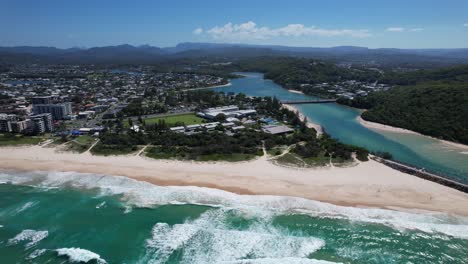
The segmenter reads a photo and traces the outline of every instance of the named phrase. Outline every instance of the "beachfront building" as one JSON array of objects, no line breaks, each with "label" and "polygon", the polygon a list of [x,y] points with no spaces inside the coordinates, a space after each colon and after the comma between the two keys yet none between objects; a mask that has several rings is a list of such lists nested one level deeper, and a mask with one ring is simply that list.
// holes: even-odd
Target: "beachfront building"
[{"label": "beachfront building", "polygon": [[257,114],[257,111],[253,109],[241,110],[240,110],[238,106],[232,105],[228,106],[218,107],[213,108],[209,108],[197,113],[197,116],[208,119],[212,120],[216,118],[216,117],[220,115],[224,115],[227,118],[235,118],[237,119],[242,117],[253,116]]},{"label": "beachfront building", "polygon": [[52,119],[52,114],[48,113],[44,113],[42,114],[34,115],[30,117],[31,120],[33,124],[33,131],[38,134],[42,134],[46,132],[52,132],[53,130],[53,126],[52,122],[53,118]]},{"label": "beachfront building", "polygon": [[30,127],[33,125],[31,125],[31,121],[30,119],[24,120],[18,120],[17,116],[13,114],[0,114],[0,132],[10,132],[21,133],[25,131]]},{"label": "beachfront building", "polygon": [[278,135],[290,133],[294,132],[294,129],[284,125],[264,125],[266,126],[262,126],[262,131],[264,131],[266,133],[274,135]]},{"label": "beachfront building", "polygon": [[19,121],[15,121],[10,124],[12,124],[12,128],[13,132],[18,133],[22,133],[26,131],[31,127],[34,125],[30,119],[26,119],[26,120]]},{"label": "beachfront building", "polygon": [[54,120],[62,120],[64,119],[72,113],[72,109],[71,104],[70,102],[64,102],[66,103],[54,104],[33,104],[33,113],[37,115],[37,114],[50,113],[52,116]]},{"label": "beachfront building", "polygon": [[200,131],[204,130],[209,131],[213,131],[219,126],[220,126],[226,129],[238,130],[239,130],[246,127],[241,126],[243,127],[242,128],[238,127],[235,129],[236,127],[235,123],[231,122],[226,122],[222,123],[218,122],[212,122],[208,123],[196,124],[184,126],[179,126],[170,128],[170,131],[178,133],[184,133],[188,135],[194,134],[199,132]]},{"label": "beachfront building", "polygon": [[12,128],[11,121],[7,119],[7,117],[5,113],[4,115],[0,115],[0,132],[12,132]]}]

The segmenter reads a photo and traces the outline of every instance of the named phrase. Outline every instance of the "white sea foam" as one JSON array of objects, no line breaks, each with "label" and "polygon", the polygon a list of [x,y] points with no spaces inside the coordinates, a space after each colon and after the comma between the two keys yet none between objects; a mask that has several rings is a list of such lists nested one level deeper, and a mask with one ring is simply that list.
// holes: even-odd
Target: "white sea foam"
[{"label": "white sea foam", "polygon": [[16,213],[20,213],[27,210],[28,209],[36,205],[37,204],[39,203],[37,202],[33,202],[29,201],[31,202],[27,202],[18,209],[17,208]]},{"label": "white sea foam", "polygon": [[239,195],[221,190],[199,187],[183,187],[179,186],[163,187],[131,179],[126,177],[110,176],[90,174],[81,174],[73,172],[37,172],[33,173],[0,173],[0,180],[11,182],[14,184],[31,185],[43,187],[68,187],[88,189],[99,188],[102,195],[122,195],[124,200],[129,204],[140,207],[150,207],[168,204],[196,204],[241,210],[246,215],[251,214],[256,216],[269,217],[280,214],[304,214],[316,217],[333,218],[340,218],[352,221],[359,221],[386,225],[399,230],[404,229],[418,230],[429,233],[439,233],[455,237],[468,239],[468,218],[459,216],[451,216],[441,213],[409,213],[390,210],[361,208],[339,206],[296,197],[257,195]]},{"label": "white sea foam", "polygon": [[25,245],[26,249],[34,246],[42,240],[48,236],[48,231],[39,231],[27,229],[21,232],[15,236],[15,237],[8,240],[8,244],[11,245],[15,245],[22,242],[27,241],[29,242]]},{"label": "white sea foam", "polygon": [[101,207],[105,206],[106,202],[105,201],[103,202],[99,203],[101,204],[96,205],[96,209],[100,209]]},{"label": "white sea foam", "polygon": [[56,249],[57,254],[60,256],[66,256],[71,262],[78,263],[87,263],[93,260],[97,261],[97,263],[101,263],[102,264],[106,263],[106,261],[100,257],[101,256],[89,250],[78,248],[59,248],[61,249]]},{"label": "white sea foam", "polygon": [[[300,234],[292,234],[271,226],[269,221],[261,218],[244,230],[231,229],[228,222],[229,214],[234,212],[222,209],[208,210],[195,220],[171,226],[164,223],[157,223],[153,228],[151,238],[147,240],[147,254],[139,263],[165,263],[174,252],[183,249],[180,263],[220,263],[236,261],[247,258],[252,259],[282,259],[287,258],[304,259],[325,245],[324,240],[308,236],[300,236]],[[259,262],[263,263],[276,263],[274,262]]]},{"label": "white sea foam", "polygon": [[312,259],[298,258],[264,258],[262,259],[247,259],[234,261],[224,262],[221,263],[225,264],[282,264],[286,263],[291,264],[340,264],[336,262],[332,262],[321,260]]},{"label": "white sea foam", "polygon": [[28,259],[34,259],[44,254],[47,250],[45,249],[37,249],[35,250],[30,254],[29,255],[27,258]]}]

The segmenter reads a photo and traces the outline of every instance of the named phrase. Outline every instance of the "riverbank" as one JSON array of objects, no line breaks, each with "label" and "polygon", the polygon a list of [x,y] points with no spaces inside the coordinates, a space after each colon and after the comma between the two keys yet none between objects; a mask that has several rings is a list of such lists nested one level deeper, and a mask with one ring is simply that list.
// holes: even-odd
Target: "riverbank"
[{"label": "riverbank", "polygon": [[129,156],[94,156],[90,154],[58,153],[52,148],[44,148],[37,146],[27,147],[3,147],[0,156],[0,168],[6,170],[29,171],[68,171],[123,176],[163,186],[196,186],[220,189],[240,194],[248,194],[292,196],[347,206],[383,208],[405,210],[427,210],[468,216],[468,194],[425,180],[398,171],[372,160],[347,168],[332,167],[309,169],[294,169],[276,166],[263,157],[253,161],[236,163],[218,162],[194,162],[155,160],[135,155]]},{"label": "riverbank", "polygon": [[307,121],[307,125],[309,128],[313,128],[317,131],[317,135],[319,135],[323,134],[323,129],[320,125],[313,122],[303,114],[302,114],[300,110],[294,106],[289,104],[283,104],[282,106],[291,111],[297,112],[299,116],[300,119],[304,121],[305,120]]},{"label": "riverbank", "polygon": [[402,128],[386,125],[379,123],[364,120],[360,115],[355,119],[362,125],[370,129],[380,131],[386,131],[396,133],[413,134],[426,137],[431,138],[440,142],[446,145],[464,150],[468,150],[468,145],[466,145],[459,143],[449,141],[440,139],[422,134],[414,131]]},{"label": "riverbank", "polygon": [[289,89],[288,91],[292,93],[300,94],[304,94],[302,91],[298,90]]},{"label": "riverbank", "polygon": [[222,85],[218,85],[206,87],[201,87],[195,88],[185,89],[184,91],[202,90],[209,89],[224,87],[227,87],[232,85],[230,81],[229,83]]}]

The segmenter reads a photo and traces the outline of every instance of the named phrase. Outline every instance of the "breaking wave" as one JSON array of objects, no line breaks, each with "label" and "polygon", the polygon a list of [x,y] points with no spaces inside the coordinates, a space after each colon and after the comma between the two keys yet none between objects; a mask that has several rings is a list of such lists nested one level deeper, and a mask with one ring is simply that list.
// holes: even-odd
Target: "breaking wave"
[{"label": "breaking wave", "polygon": [[14,245],[18,244],[22,242],[28,241],[25,246],[27,248],[33,247],[34,246],[42,240],[48,236],[48,231],[39,231],[27,229],[21,232],[15,236],[15,237],[8,240],[8,244],[10,245]]},{"label": "breaking wave", "polygon": [[71,262],[80,263],[87,263],[93,260],[101,264],[107,263],[105,260],[100,257],[101,256],[89,250],[78,248],[59,248],[61,249],[56,249],[58,256],[66,256]]},{"label": "breaking wave", "polygon": [[340,218],[352,221],[357,221],[387,225],[398,230],[405,229],[419,230],[428,233],[440,233],[451,236],[468,239],[468,218],[440,213],[409,213],[390,210],[347,207],[334,205],[301,198],[281,196],[255,195],[239,195],[221,190],[199,187],[181,187],[177,186],[163,187],[131,179],[126,177],[76,173],[72,172],[53,172],[15,173],[0,173],[0,180],[14,184],[29,185],[46,188],[55,187],[69,187],[81,189],[92,189],[99,188],[101,195],[122,195],[123,199],[127,204],[139,207],[151,207],[169,204],[192,204],[213,206],[228,209],[235,209],[248,214],[267,217],[282,214],[301,214],[325,218]]},{"label": "breaking wave", "polygon": [[286,263],[291,264],[339,264],[339,263],[320,260],[311,259],[297,258],[292,257],[290,258],[274,258],[252,259],[247,259],[235,261],[223,262],[223,264],[282,264]]},{"label": "breaking wave", "polygon": [[34,259],[38,257],[43,255],[47,250],[45,249],[37,249],[32,252],[32,253],[28,255],[27,259]]},{"label": "breaking wave", "polygon": [[[292,234],[274,227],[265,219],[257,219],[254,224],[243,230],[234,230],[229,227],[228,219],[233,217],[229,215],[236,212],[221,210],[208,210],[195,220],[171,226],[165,223],[157,223],[152,230],[152,237],[146,241],[147,254],[139,263],[165,263],[175,252],[181,252],[180,263],[278,263],[278,261],[272,262],[268,261],[290,258],[294,258],[298,261],[306,259],[311,254],[324,246],[325,242],[318,238],[302,236],[298,234]],[[250,262],[239,262],[241,259],[251,259]],[[311,263],[309,262],[295,262],[299,263]],[[265,262],[259,262],[262,258]]]}]

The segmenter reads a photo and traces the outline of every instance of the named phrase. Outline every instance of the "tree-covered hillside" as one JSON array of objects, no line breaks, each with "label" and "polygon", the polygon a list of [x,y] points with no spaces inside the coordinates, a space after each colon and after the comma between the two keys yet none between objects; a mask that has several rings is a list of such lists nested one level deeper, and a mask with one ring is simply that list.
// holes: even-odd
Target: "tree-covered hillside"
[{"label": "tree-covered hillside", "polygon": [[419,71],[393,76],[392,82],[402,84],[412,84],[398,86],[387,91],[372,93],[365,97],[359,97],[353,100],[339,99],[339,103],[346,104],[355,107],[369,109],[361,115],[366,120],[408,129],[446,140],[468,144],[468,66],[451,68],[433,71]]},{"label": "tree-covered hillside", "polygon": [[[306,93],[309,92],[302,84],[334,83],[345,80],[374,81],[380,78],[380,74],[376,71],[364,69],[350,69],[339,67],[334,64],[323,61],[311,59],[290,57],[263,57],[259,58],[244,60],[236,63],[240,70],[249,71],[256,71],[265,73],[265,78],[272,80],[288,89],[295,89],[302,90]],[[310,91],[312,95],[313,91]]]},{"label": "tree-covered hillside", "polygon": [[405,128],[442,139],[468,144],[468,83],[464,84],[453,84],[441,83],[439,84],[422,84],[411,86],[404,86],[395,88],[389,91],[383,92],[373,96],[375,101],[372,108],[362,114],[363,119],[370,121],[387,124],[393,126]]}]

